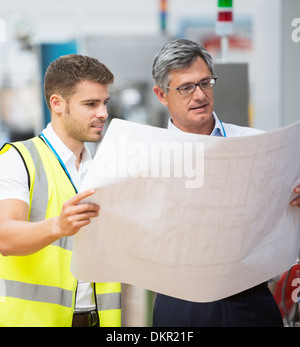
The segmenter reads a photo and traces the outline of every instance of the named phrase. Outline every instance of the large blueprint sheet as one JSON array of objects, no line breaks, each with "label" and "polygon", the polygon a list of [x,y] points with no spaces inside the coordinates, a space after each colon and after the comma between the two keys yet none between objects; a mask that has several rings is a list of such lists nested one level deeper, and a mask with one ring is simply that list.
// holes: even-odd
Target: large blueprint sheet
[{"label": "large blueprint sheet", "polygon": [[[300,209],[290,206],[290,201],[296,196],[292,191],[300,182],[300,122],[278,130],[257,135],[237,138],[222,138],[180,133],[120,120],[112,120],[86,179],[84,188],[98,188],[91,200],[101,205],[100,215],[75,236],[71,270],[78,279],[93,282],[123,282],[190,301],[205,302],[218,300],[249,288],[288,270],[296,262],[300,244]],[[157,151],[158,143],[164,143],[163,151]],[[161,156],[160,164],[154,161],[155,156]],[[147,156],[152,158],[151,164],[143,159]]]}]

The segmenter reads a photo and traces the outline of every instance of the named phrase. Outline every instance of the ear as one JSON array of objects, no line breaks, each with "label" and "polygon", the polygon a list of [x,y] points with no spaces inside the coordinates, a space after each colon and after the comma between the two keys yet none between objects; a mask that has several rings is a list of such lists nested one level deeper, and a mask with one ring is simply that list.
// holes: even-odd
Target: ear
[{"label": "ear", "polygon": [[164,106],[168,106],[167,94],[166,93],[163,89],[157,86],[154,86],[153,90],[156,95],[158,99]]},{"label": "ear", "polygon": [[54,112],[59,114],[60,112],[61,114],[65,106],[65,99],[63,99],[60,95],[56,94],[52,94],[50,98],[50,105]]}]

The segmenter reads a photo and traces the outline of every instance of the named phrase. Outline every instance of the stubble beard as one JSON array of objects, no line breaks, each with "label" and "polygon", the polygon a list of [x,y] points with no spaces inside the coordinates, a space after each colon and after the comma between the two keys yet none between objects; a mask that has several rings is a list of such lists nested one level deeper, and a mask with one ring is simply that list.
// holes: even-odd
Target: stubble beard
[{"label": "stubble beard", "polygon": [[86,128],[83,128],[82,125],[75,122],[71,115],[69,106],[68,104],[65,113],[65,127],[67,132],[69,136],[75,140],[83,143],[87,142],[96,143],[102,141],[103,135],[102,136],[102,131],[100,131],[94,135],[89,135],[88,132],[89,127],[90,128],[91,124],[86,126]]}]

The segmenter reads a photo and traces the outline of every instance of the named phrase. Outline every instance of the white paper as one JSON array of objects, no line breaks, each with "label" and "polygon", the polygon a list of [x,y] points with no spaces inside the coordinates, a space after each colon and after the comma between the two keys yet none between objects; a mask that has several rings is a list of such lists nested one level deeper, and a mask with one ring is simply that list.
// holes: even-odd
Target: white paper
[{"label": "white paper", "polygon": [[[300,122],[272,132],[239,138],[223,138],[181,133],[115,119],[111,123],[86,178],[83,190],[94,187],[98,189],[91,200],[101,206],[100,215],[75,236],[71,270],[79,280],[94,282],[120,282],[134,285],[171,296],[195,302],[209,302],[224,298],[252,287],[288,270],[296,261],[300,245],[300,210],[290,206],[290,201],[297,196],[292,192],[300,182]],[[158,154],[163,157],[160,169],[154,159]],[[164,150],[157,152],[157,144],[164,141]],[[147,162],[145,155],[153,161]],[[167,157],[168,149],[172,159]]]}]

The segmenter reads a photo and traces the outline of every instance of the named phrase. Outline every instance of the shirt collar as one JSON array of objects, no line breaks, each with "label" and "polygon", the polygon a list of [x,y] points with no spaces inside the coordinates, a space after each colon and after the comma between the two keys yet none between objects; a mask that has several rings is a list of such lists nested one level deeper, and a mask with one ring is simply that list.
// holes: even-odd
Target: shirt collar
[{"label": "shirt collar", "polygon": [[211,136],[213,136],[226,137],[224,133],[224,127],[223,127],[221,122],[217,116],[215,112],[213,112],[213,116],[215,120],[215,126],[211,134]]},{"label": "shirt collar", "polygon": [[[43,132],[44,135],[51,144],[60,157],[63,163],[67,166],[67,164],[73,161],[75,162],[76,158],[74,153],[67,147],[55,132],[50,122],[45,129],[44,128]],[[92,160],[91,155],[88,149],[86,144],[84,144],[81,164],[85,165],[88,161]]]},{"label": "shirt collar", "polygon": [[[215,121],[215,125],[213,130],[210,136],[214,136],[223,137],[225,136],[224,131],[222,125],[215,112],[213,112],[213,116]],[[170,118],[168,124],[168,129],[174,131],[182,131],[173,124],[172,118]]]}]

